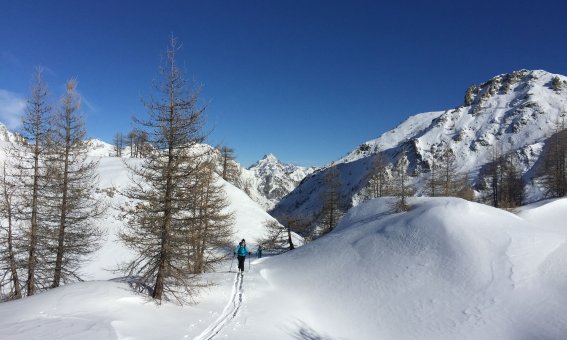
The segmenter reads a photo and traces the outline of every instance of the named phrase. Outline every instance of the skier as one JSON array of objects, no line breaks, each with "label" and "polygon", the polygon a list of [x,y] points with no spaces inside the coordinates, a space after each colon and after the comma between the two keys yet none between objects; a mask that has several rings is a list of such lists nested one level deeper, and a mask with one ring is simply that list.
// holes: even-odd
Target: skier
[{"label": "skier", "polygon": [[250,255],[250,253],[246,245],[245,239],[242,239],[241,241],[236,248],[234,254],[238,254],[238,265],[239,273],[243,274],[244,270],[244,266],[245,260],[246,255]]},{"label": "skier", "polygon": [[261,243],[258,247],[257,253],[259,259],[260,258],[262,257],[262,249],[263,251]]}]

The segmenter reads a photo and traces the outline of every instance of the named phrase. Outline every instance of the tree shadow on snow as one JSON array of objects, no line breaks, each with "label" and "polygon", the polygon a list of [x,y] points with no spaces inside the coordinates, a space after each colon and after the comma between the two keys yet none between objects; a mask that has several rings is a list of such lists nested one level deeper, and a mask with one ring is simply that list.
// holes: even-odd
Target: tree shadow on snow
[{"label": "tree shadow on snow", "polygon": [[290,335],[295,339],[300,340],[333,340],[335,339],[326,335],[319,333],[309,326],[303,321],[297,320],[294,325],[293,329],[288,329],[287,332]]}]

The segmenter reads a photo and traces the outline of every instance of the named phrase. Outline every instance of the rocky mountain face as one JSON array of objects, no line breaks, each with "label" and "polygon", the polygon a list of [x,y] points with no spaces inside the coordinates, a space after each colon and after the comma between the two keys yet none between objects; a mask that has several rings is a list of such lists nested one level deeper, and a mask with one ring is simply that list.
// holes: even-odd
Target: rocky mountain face
[{"label": "rocky mountain face", "polygon": [[271,209],[285,196],[297,187],[298,184],[308,175],[314,172],[316,168],[308,167],[303,167],[291,164],[286,164],[281,162],[272,154],[267,154],[263,158],[247,169],[242,169],[241,176],[246,186],[245,191],[247,191],[251,197],[263,206],[267,210]]},{"label": "rocky mountain face", "polygon": [[433,159],[449,147],[455,156],[457,173],[467,174],[473,184],[478,183],[480,171],[490,160],[495,150],[501,153],[512,153],[522,167],[524,178],[528,184],[528,200],[536,200],[542,197],[542,192],[532,179],[534,166],[540,157],[545,142],[557,129],[567,111],[567,77],[540,70],[531,71],[522,70],[497,76],[480,85],[472,85],[465,93],[463,105],[449,110],[423,113],[412,116],[393,129],[383,134],[379,138],[365,142],[347,155],[308,177],[276,206],[273,212],[273,216],[298,215],[311,220],[316,219],[322,207],[321,199],[324,188],[324,176],[334,165],[338,171],[341,184],[340,196],[344,210],[357,204],[360,191],[366,185],[375,155],[381,154],[391,169],[405,151],[409,161],[408,172],[419,196],[423,191]]}]

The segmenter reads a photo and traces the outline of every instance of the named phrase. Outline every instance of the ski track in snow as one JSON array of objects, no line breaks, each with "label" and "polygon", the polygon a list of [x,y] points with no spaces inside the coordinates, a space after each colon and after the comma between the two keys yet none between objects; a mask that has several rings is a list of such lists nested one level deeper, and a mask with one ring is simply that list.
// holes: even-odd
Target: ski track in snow
[{"label": "ski track in snow", "polygon": [[220,332],[224,328],[228,322],[236,317],[241,306],[243,298],[243,275],[237,272],[230,299],[228,303],[225,307],[222,313],[213,324],[206,329],[198,336],[193,340],[210,340],[216,337]]}]

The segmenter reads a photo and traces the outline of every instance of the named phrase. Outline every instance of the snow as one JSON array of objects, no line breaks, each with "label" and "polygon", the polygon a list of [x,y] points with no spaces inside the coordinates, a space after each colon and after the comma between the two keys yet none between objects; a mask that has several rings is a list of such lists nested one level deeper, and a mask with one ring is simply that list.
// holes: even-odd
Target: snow
[{"label": "snow", "polygon": [[[100,251],[96,252],[82,270],[83,275],[89,279],[107,280],[116,277],[117,273],[111,272],[122,263],[133,257],[132,253],[119,242],[118,234],[124,227],[123,213],[120,209],[126,205],[133,204],[125,198],[120,193],[128,188],[131,180],[126,164],[133,166],[139,166],[143,159],[111,157],[98,157],[96,151],[93,158],[99,160],[99,194],[108,204],[107,212],[98,223],[106,232],[105,240]],[[240,239],[245,238],[248,244],[255,249],[259,239],[265,237],[265,222],[275,220],[265,210],[239,189],[218,177],[219,183],[223,186],[229,202],[229,211],[234,212],[235,220],[233,225],[235,246]],[[297,244],[301,244],[301,239],[294,235]]]},{"label": "snow", "polygon": [[[454,198],[410,198],[411,211],[404,213],[392,212],[392,199],[375,199],[352,208],[332,233],[285,254],[246,261],[247,272],[240,278],[234,272],[236,265],[230,258],[213,272],[203,275],[201,280],[215,284],[199,292],[197,304],[180,307],[171,303],[157,305],[119,280],[120,275],[108,270],[133,256],[118,240],[118,234],[125,225],[119,208],[131,203],[120,194],[130,182],[125,163],[136,167],[140,159],[111,157],[112,145],[91,139],[94,149],[89,156],[99,160],[99,194],[110,206],[99,223],[107,232],[102,247],[82,269],[86,282],[70,284],[32,297],[0,304],[0,339],[32,339],[336,339],[566,339],[567,321],[567,198],[541,201],[510,212]],[[357,149],[337,163],[345,195],[356,193],[377,148],[387,148],[392,158],[404,142],[411,139],[416,151],[425,160],[432,146],[439,146],[439,138],[455,147],[462,169],[478,168],[487,158],[492,145],[518,146],[528,166],[533,165],[542,149],[542,142],[564,105],[564,99],[546,86],[553,75],[543,71],[529,71],[511,90],[480,101],[481,91],[472,106],[414,116],[376,140],[367,142],[368,150]],[[225,189],[231,210],[235,213],[234,240],[245,238],[253,251],[264,232],[263,224],[272,218],[262,207],[236,186],[218,179]],[[324,171],[311,174],[297,189],[292,207],[301,214],[317,209],[318,191]],[[252,196],[261,201],[257,185],[262,177],[285,174],[274,155],[267,155],[254,170],[243,171],[243,178],[253,181]],[[474,105],[482,105],[485,111],[475,116],[471,112]],[[516,134],[507,133],[515,126],[523,127]],[[457,134],[462,135],[461,143],[451,143]],[[532,187],[531,196],[537,199],[538,192]],[[538,105],[521,110],[532,101]],[[306,203],[297,208],[297,200]],[[490,83],[481,86],[485,92]]]},{"label": "snow", "polygon": [[313,173],[317,169],[312,167],[303,167],[292,164],[285,164],[279,161],[272,153],[266,155],[260,160],[247,169],[241,168],[241,176],[244,182],[249,184],[249,195],[269,212],[283,197],[296,188],[299,183],[307,176]]},{"label": "snow", "polygon": [[[203,279],[218,283],[200,294],[198,304],[181,307],[166,303],[158,306],[130,290],[125,283],[98,281],[73,284],[18,301],[0,304],[0,335],[10,339],[173,339],[464,339],[564,339],[567,328],[567,229],[562,222],[567,218],[567,199],[545,201],[525,207],[514,213],[454,198],[415,198],[410,200],[411,210],[406,213],[393,213],[391,199],[376,199],[351,209],[333,232],[293,251],[277,256],[252,260],[250,269],[240,280],[234,272],[228,274],[230,260],[216,273],[206,274]],[[229,193],[237,202],[239,194]],[[240,227],[247,232],[248,223]]]},{"label": "snow", "polygon": [[92,156],[104,157],[111,156],[115,154],[114,146],[103,141],[98,139],[91,139],[87,141],[87,143],[91,149],[89,153]]},{"label": "snow", "polygon": [[[328,168],[337,164],[343,185],[341,195],[347,207],[358,204],[357,195],[368,179],[374,154],[382,152],[386,162],[390,168],[405,150],[410,161],[408,172],[417,175],[409,180],[415,185],[418,196],[424,192],[433,157],[449,147],[455,153],[456,173],[467,174],[472,183],[478,183],[480,170],[490,161],[495,151],[502,153],[512,152],[519,161],[527,187],[527,203],[544,198],[543,192],[533,180],[544,143],[556,130],[558,124],[567,110],[567,86],[556,92],[550,85],[555,76],[566,82],[567,77],[540,70],[522,70],[506,75],[499,75],[481,85],[472,105],[441,111],[421,113],[410,117],[391,130],[374,139],[363,143],[344,157],[331,163],[324,169],[307,178],[293,191],[278,203],[272,213],[277,217],[286,215],[299,216],[314,216],[320,212],[323,186],[321,184]],[[507,90],[504,84],[510,84]]]}]

